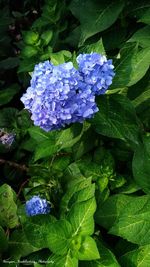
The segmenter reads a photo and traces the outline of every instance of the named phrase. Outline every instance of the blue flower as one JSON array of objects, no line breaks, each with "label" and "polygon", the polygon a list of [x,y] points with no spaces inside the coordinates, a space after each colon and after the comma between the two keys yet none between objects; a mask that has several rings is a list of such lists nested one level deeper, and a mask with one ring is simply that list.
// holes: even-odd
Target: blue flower
[{"label": "blue flower", "polygon": [[112,60],[107,60],[105,56],[97,53],[93,53],[89,54],[80,54],[77,58],[77,62],[79,66],[79,71],[82,77],[85,84],[91,86],[91,89],[93,93],[97,95],[104,94],[108,88],[112,83],[112,80],[115,74],[113,70],[114,66],[112,64]]},{"label": "blue flower", "polygon": [[33,196],[30,200],[26,202],[26,212],[28,216],[32,216],[40,214],[46,214],[50,213],[50,206],[46,199],[42,199],[38,196]]},{"label": "blue flower", "polygon": [[25,107],[32,114],[31,118],[36,126],[40,127],[46,131],[56,130],[72,123],[78,122],[82,123],[85,119],[92,118],[93,116],[98,110],[95,100],[95,95],[104,94],[110,85],[111,85],[114,74],[112,60],[107,60],[106,57],[96,53],[89,54],[81,54],[76,58],[80,68],[78,70],[74,68],[72,62],[61,64],[55,67],[50,61],[46,61],[35,66],[30,84],[26,92],[21,99]]},{"label": "blue flower", "polygon": [[0,129],[0,142],[4,145],[9,148],[10,146],[11,148],[12,143],[13,143],[15,138],[15,134],[13,133],[7,133],[4,129]]},{"label": "blue flower", "polygon": [[31,118],[34,122],[34,125],[40,126],[42,128],[46,131],[54,130],[59,129],[63,127],[72,123],[79,122],[83,122],[87,118],[91,118],[95,112],[99,111],[95,102],[95,96],[92,91],[90,86],[88,88],[78,70],[74,68],[72,62],[62,64],[55,66],[48,61],[35,66],[30,85],[25,93],[20,100],[24,103],[26,109],[30,111],[32,115]]}]

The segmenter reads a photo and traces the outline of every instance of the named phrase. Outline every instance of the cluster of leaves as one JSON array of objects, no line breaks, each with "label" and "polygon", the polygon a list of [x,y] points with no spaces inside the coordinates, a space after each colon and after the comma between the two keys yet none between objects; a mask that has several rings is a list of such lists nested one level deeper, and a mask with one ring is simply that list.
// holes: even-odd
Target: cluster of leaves
[{"label": "cluster of leaves", "polygon": [[[0,55],[1,76],[0,85],[0,104],[2,108],[0,114],[0,127],[6,131],[15,133],[15,141],[10,148],[0,144],[1,159],[0,200],[0,254],[1,266],[29,266],[40,267],[44,266],[63,267],[103,267],[107,266],[145,267],[150,265],[150,224],[149,219],[150,195],[150,137],[149,133],[150,125],[149,115],[150,101],[149,67],[150,59],[150,5],[148,1],[122,0],[76,0],[64,1],[56,0],[34,1],[30,0],[20,1],[6,1],[0,0],[0,35],[1,50]],[[112,85],[106,95],[97,97],[96,101],[99,107],[99,111],[94,118],[82,124],[75,124],[65,129],[59,131],[45,132],[38,127],[34,126],[27,111],[23,110],[20,98],[29,83],[30,75],[36,63],[49,59],[56,65],[71,60],[76,64],[76,54],[95,52],[104,54],[113,59],[116,74]],[[26,217],[24,203],[34,195],[39,195],[47,199],[51,204],[51,214]]]}]

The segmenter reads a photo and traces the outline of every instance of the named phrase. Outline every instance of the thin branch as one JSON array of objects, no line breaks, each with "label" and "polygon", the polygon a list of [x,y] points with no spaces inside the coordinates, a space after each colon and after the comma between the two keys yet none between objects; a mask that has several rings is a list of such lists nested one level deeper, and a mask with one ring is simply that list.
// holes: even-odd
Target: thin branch
[{"label": "thin branch", "polygon": [[30,179],[28,179],[24,181],[21,185],[18,192],[17,197],[18,198],[22,190],[25,185],[29,180]]},{"label": "thin branch", "polygon": [[11,229],[7,228],[5,233],[7,238],[9,238],[10,230]]},{"label": "thin branch", "polygon": [[10,161],[2,159],[0,159],[0,164],[6,164],[10,166],[20,170],[23,171],[28,172],[29,168],[28,170],[28,166],[27,168],[26,165],[21,165],[15,162]]}]

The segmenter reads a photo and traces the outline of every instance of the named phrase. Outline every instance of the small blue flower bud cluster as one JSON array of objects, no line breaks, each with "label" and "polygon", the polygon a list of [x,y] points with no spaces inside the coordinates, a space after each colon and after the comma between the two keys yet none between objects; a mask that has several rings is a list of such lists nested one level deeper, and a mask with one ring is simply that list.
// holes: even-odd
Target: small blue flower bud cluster
[{"label": "small blue flower bud cluster", "polygon": [[33,196],[30,200],[26,202],[26,208],[25,206],[26,212],[26,213],[28,216],[32,216],[42,214],[46,214],[50,213],[50,206],[46,199],[43,199],[38,196]]},{"label": "small blue flower bud cluster", "polygon": [[32,114],[31,118],[34,122],[34,125],[39,126],[46,131],[56,130],[72,123],[78,122],[82,123],[86,119],[91,118],[98,110],[95,100],[95,95],[104,94],[108,87],[112,83],[112,79],[114,75],[112,61],[110,60],[107,61],[105,56],[95,53],[89,54],[82,54],[77,57],[77,61],[79,65],[79,70],[74,68],[72,62],[61,64],[55,67],[50,61],[46,61],[35,66],[30,85],[25,93],[22,97],[21,100],[25,106]]},{"label": "small blue flower bud cluster", "polygon": [[0,142],[4,145],[9,148],[10,146],[11,148],[12,143],[13,143],[15,138],[15,134],[13,133],[7,133],[4,129],[0,129]]}]

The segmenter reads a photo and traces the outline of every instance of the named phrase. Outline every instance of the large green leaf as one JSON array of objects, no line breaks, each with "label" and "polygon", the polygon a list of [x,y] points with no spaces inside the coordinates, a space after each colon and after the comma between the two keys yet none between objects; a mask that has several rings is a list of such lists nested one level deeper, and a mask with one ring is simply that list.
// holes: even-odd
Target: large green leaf
[{"label": "large green leaf", "polygon": [[40,249],[49,247],[48,245],[47,238],[49,231],[48,229],[49,225],[55,221],[55,218],[49,215],[37,215],[30,218],[30,216],[23,226],[23,229],[27,239],[30,244],[35,247]]},{"label": "large green leaf", "polygon": [[13,85],[5,89],[1,90],[0,91],[0,106],[4,105],[5,104],[9,103],[14,96],[14,95],[18,93],[19,89],[19,88],[18,84],[13,84]]},{"label": "large green leaf", "polygon": [[100,257],[99,250],[98,252],[97,246],[95,241],[92,237],[88,236],[87,236],[83,242],[80,249],[79,250],[77,256],[78,254],[78,259],[81,260],[92,260],[99,259]]},{"label": "large green leaf", "polygon": [[[91,127],[86,131],[85,131],[81,138],[73,147],[73,156],[75,160],[80,159],[83,155],[92,150],[93,150],[93,148],[97,145],[98,137],[97,133],[93,131],[92,127]],[[90,139],[90,143],[89,141]]]},{"label": "large green leaf", "polygon": [[150,26],[146,26],[142,28],[135,32],[132,36],[128,41],[131,42],[135,42],[139,43],[142,47],[150,47]]},{"label": "large green leaf", "polygon": [[54,65],[58,65],[64,63],[72,57],[70,56],[72,56],[70,52],[65,50],[60,51],[55,53],[50,54],[51,61]]},{"label": "large green leaf", "polygon": [[54,140],[46,140],[48,141],[40,142],[37,146],[35,150],[34,161],[36,161],[43,158],[49,157],[56,153],[57,151],[58,153],[58,145],[57,147]]},{"label": "large green leaf", "polygon": [[139,134],[139,128],[136,115],[134,108],[129,100],[125,97],[121,95],[118,95],[114,94],[116,95],[104,96],[100,96],[97,102],[98,103],[99,111],[91,121],[96,131],[101,134],[110,137],[117,138],[121,139],[125,141],[129,141],[132,143],[137,145],[139,140],[138,136]]},{"label": "large green leaf", "polygon": [[66,220],[60,220],[48,226],[47,243],[50,250],[54,253],[58,255],[65,255],[69,249],[70,241],[71,243],[72,229],[71,224]]},{"label": "large green leaf", "polygon": [[145,0],[137,0],[139,1],[134,0],[130,0],[126,6],[126,8],[125,13],[130,16],[133,17],[135,17],[137,19],[141,18],[150,7],[150,5],[149,1]]},{"label": "large green leaf", "polygon": [[127,86],[131,86],[135,84],[144,76],[147,71],[149,67],[150,61],[150,51],[148,47],[147,48],[139,49],[138,48],[137,44],[131,43],[126,43],[124,47],[121,49],[120,54],[121,59],[118,59],[117,64],[115,68],[115,72],[116,74],[113,80],[113,83],[111,87],[112,89],[119,88],[123,88]]},{"label": "large green leaf", "polygon": [[79,141],[83,133],[86,128],[86,123],[85,125],[83,124],[84,125],[78,124],[73,124],[70,128],[62,130],[60,134],[56,143],[56,146],[60,146],[59,147],[60,150],[66,148],[72,147],[73,145]]},{"label": "large green leaf", "polygon": [[98,251],[99,249],[100,258],[99,260],[83,262],[82,265],[84,267],[120,267],[119,263],[117,261],[115,255],[110,251],[112,250],[110,250],[104,246],[102,242],[98,241],[95,243],[97,243]]},{"label": "large green leaf", "polygon": [[93,216],[96,209],[96,202],[94,197],[90,199],[89,200],[77,203],[76,203],[72,206],[70,211],[68,213],[68,217],[67,217],[71,224],[73,229],[73,235],[81,234],[84,235],[90,235],[93,233],[94,229],[94,221]]},{"label": "large green leaf", "polygon": [[150,25],[150,7],[146,9],[146,10],[139,20],[139,22],[142,22],[146,24]]},{"label": "large green leaf", "polygon": [[82,178],[82,180],[77,180],[77,182],[69,187],[62,199],[60,205],[62,214],[68,210],[68,206],[69,202],[71,199],[72,198],[76,197],[76,192],[77,192],[85,188],[89,188],[87,187],[91,186],[91,178],[85,179],[86,178]]},{"label": "large green leaf", "polygon": [[8,242],[5,232],[1,226],[0,227],[0,254],[1,256],[1,252],[5,251],[6,250],[8,246]]},{"label": "large green leaf", "polygon": [[3,108],[0,113],[0,127],[3,128],[3,127],[6,128],[14,128],[15,122],[17,117],[18,111],[16,108]]},{"label": "large green leaf", "polygon": [[133,100],[132,103],[136,109],[139,105],[140,105],[147,101],[150,101],[150,89],[149,89],[145,91]]},{"label": "large green leaf", "polygon": [[97,240],[97,245],[100,255],[99,263],[98,267],[108,267],[106,266],[113,267],[120,267],[120,266],[115,256],[110,249],[109,249],[105,246],[104,245],[102,242],[98,241]]},{"label": "large green leaf", "polygon": [[0,61],[0,68],[1,70],[5,70],[12,69],[18,66],[19,64],[19,58],[17,57],[9,57],[5,59]]},{"label": "large green leaf", "polygon": [[101,165],[94,162],[91,163],[93,164],[89,164],[89,163],[88,159],[87,161],[85,160],[81,160],[77,162],[78,165],[81,171],[84,175],[86,177],[92,177],[92,180],[95,181],[101,178],[102,176],[102,174]]},{"label": "large green leaf", "polygon": [[101,39],[95,43],[90,44],[82,47],[79,52],[82,53],[90,53],[95,52],[101,54],[105,54],[105,50],[103,44],[102,39]]},{"label": "large green leaf", "polygon": [[58,145],[56,145],[56,142],[58,134],[56,131],[48,132],[43,131],[45,130],[40,129],[40,127],[37,127],[33,126],[35,127],[31,127],[28,129],[29,135],[30,133],[31,138],[35,140],[37,144],[35,150],[34,160],[36,161],[42,158],[49,157],[51,156],[58,151]]},{"label": "large green leaf", "polygon": [[107,229],[109,229],[114,223],[119,216],[123,209],[124,211],[124,207],[128,205],[129,204],[133,197],[121,194],[116,194],[118,195],[111,196],[103,203],[98,203],[97,209],[95,215],[95,222]]},{"label": "large green leaf", "polygon": [[130,251],[122,256],[119,260],[121,264],[122,267],[149,267],[150,265],[150,245],[145,245],[147,246],[143,246],[138,249],[131,251]]},{"label": "large green leaf", "polygon": [[13,228],[18,225],[19,222],[18,221],[17,210],[17,206],[15,202],[16,202],[16,197],[15,193],[9,185],[5,184],[3,184],[0,188],[0,225],[5,226],[11,228]]},{"label": "large green leaf", "polygon": [[29,243],[25,234],[22,230],[15,230],[12,234],[9,240],[9,249],[12,261],[13,260],[17,260],[21,258],[19,257],[23,257],[26,256],[31,253],[40,249],[33,246]]},{"label": "large green leaf", "polygon": [[50,139],[50,137],[49,133],[46,132],[39,127],[33,126],[34,127],[30,127],[28,130],[29,133],[32,138],[39,143],[42,142],[46,141]]},{"label": "large green leaf", "polygon": [[47,262],[46,267],[55,267],[53,266],[58,267],[78,267],[78,260],[76,258],[72,258],[69,252],[66,255],[62,256],[52,255],[48,260],[48,264]]},{"label": "large green leaf", "polygon": [[144,196],[138,197],[133,197],[127,205],[120,214],[118,219],[112,227],[109,232],[112,234],[119,236],[133,243],[140,245],[145,245],[150,244],[150,234],[149,236],[150,228],[150,198],[149,194]]},{"label": "large green leaf", "polygon": [[135,154],[134,154],[132,166],[133,166],[133,173],[135,180],[140,187],[147,193],[150,193],[150,136],[146,136],[143,138],[143,142],[139,145],[135,151]]},{"label": "large green leaf", "polygon": [[124,6],[124,2],[119,0],[115,1],[105,0],[100,1],[92,0],[72,0],[70,5],[70,9],[74,16],[80,21],[81,27],[81,32],[80,43],[78,44],[83,45],[87,38],[88,38],[99,32],[103,31],[112,25],[118,17]]},{"label": "large green leaf", "polygon": [[82,189],[77,191],[70,200],[69,204],[72,204],[88,200],[88,199],[92,198],[95,192],[95,184],[91,184],[91,185]]}]

